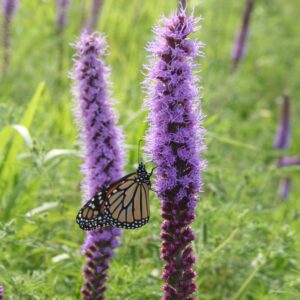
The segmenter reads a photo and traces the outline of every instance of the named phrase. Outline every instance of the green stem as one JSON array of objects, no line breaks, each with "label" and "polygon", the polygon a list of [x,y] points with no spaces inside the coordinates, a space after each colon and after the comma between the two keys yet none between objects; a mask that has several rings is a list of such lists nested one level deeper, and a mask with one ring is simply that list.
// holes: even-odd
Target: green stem
[{"label": "green stem", "polygon": [[264,262],[257,266],[250,274],[243,283],[237,292],[232,298],[231,300],[236,300],[240,298],[248,286],[251,282],[252,280],[259,271],[263,266],[266,263]]}]

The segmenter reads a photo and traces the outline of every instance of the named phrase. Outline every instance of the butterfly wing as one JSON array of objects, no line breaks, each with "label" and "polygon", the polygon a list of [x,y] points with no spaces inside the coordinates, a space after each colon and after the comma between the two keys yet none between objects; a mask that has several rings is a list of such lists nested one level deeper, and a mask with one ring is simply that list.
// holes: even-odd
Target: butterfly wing
[{"label": "butterfly wing", "polygon": [[119,228],[133,229],[138,228],[148,223],[150,214],[149,203],[149,187],[146,183],[142,183],[135,172],[124,177],[117,182],[109,186],[106,191],[106,207],[105,212],[107,215],[108,222]]},{"label": "butterfly wing", "polygon": [[95,230],[106,226],[110,226],[112,225],[108,222],[104,213],[105,209],[105,194],[104,190],[102,190],[94,195],[80,210],[77,215],[76,220],[76,221],[81,229],[87,231]]}]

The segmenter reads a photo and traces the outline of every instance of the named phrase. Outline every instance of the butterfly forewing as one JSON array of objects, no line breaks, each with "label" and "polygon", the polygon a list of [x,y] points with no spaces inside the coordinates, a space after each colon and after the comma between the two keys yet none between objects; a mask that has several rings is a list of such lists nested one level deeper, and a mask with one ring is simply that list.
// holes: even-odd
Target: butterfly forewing
[{"label": "butterfly forewing", "polygon": [[104,212],[105,212],[105,193],[106,192],[102,191],[100,192],[95,194],[93,198],[92,198],[82,207],[78,213],[76,218],[76,222],[78,223],[80,228],[86,231],[95,230],[99,228],[107,226],[111,226],[112,225],[108,222]]}]

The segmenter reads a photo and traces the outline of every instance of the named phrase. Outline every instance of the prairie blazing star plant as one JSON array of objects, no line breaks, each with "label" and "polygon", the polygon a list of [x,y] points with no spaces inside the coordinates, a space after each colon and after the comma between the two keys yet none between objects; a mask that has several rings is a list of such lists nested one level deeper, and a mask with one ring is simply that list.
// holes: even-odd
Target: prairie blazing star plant
[{"label": "prairie blazing star plant", "polygon": [[4,290],[3,286],[0,285],[0,300],[3,300],[4,296]]},{"label": "prairie blazing star plant", "polygon": [[[81,36],[80,41],[76,44],[77,56],[75,63],[75,67],[74,78],[76,82],[75,98],[77,106],[75,113],[80,129],[80,139],[84,153],[82,170],[84,177],[84,181],[82,187],[84,194],[84,199],[89,199],[104,185],[109,183],[122,176],[123,156],[119,144],[121,140],[121,134],[115,125],[116,119],[110,106],[108,87],[108,69],[104,64],[102,59],[105,53],[107,47],[104,38],[95,33],[90,35],[85,32]],[[81,291],[83,298],[87,300],[98,299],[104,299],[105,284],[107,279],[107,270],[109,267],[109,260],[114,254],[113,249],[119,245],[118,237],[122,234],[118,228],[108,228],[93,232],[88,232],[83,248],[83,253],[87,258],[84,268],[84,285]]]},{"label": "prairie blazing star plant", "polygon": [[254,6],[254,0],[246,0],[245,10],[244,11],[242,17],[241,26],[237,34],[236,35],[234,46],[232,52],[232,66],[234,70],[238,65],[241,60],[245,57],[247,49],[247,44],[249,32],[250,22]]},{"label": "prairie blazing star plant", "polygon": [[291,135],[290,114],[290,98],[286,95],[282,97],[281,114],[280,119],[276,133],[274,144],[274,148],[277,149],[288,149],[290,144]]},{"label": "prairie blazing star plant", "polygon": [[[273,147],[279,150],[284,149],[287,151],[290,145],[291,136],[290,105],[291,107],[289,95],[284,95],[282,99],[281,110],[281,114],[280,119],[276,133]],[[283,198],[287,199],[291,188],[291,179],[288,175],[281,179],[279,186],[279,195]],[[285,166],[285,158],[280,157],[277,162],[277,167],[281,167]]]},{"label": "prairie blazing star plant", "polygon": [[[291,137],[291,116],[290,118],[291,112],[291,101],[289,96],[284,95],[282,99],[281,109],[281,113],[279,122],[275,137],[273,148],[280,150],[288,150],[290,145]],[[278,158],[277,165],[278,168],[300,165],[300,156],[287,156],[285,155]],[[288,175],[281,179],[279,187],[279,195],[283,198],[287,199],[288,198],[292,183],[292,178]]]},{"label": "prairie blazing star plant", "polygon": [[67,13],[70,6],[70,4],[71,0],[56,0],[57,12],[57,17],[56,21],[57,25],[57,31],[60,35],[62,33],[66,25],[67,21]]},{"label": "prairie blazing star plant", "polygon": [[104,4],[104,0],[93,0],[92,3],[91,9],[90,16],[86,23],[85,28],[88,32],[92,32],[92,31],[96,30],[99,18],[100,13],[103,5]]},{"label": "prairie blazing star plant", "polygon": [[200,102],[196,80],[193,75],[194,61],[196,57],[202,57],[201,44],[189,39],[189,35],[197,30],[196,25],[199,20],[191,16],[187,16],[185,10],[180,9],[177,14],[168,19],[163,17],[161,26],[155,28],[156,37],[155,41],[149,45],[148,49],[154,57],[147,69],[149,73],[146,84],[149,89],[149,98],[147,102],[150,109],[149,121],[150,125],[147,149],[157,166],[157,177],[155,188],[162,202],[161,211],[164,221],[161,227],[161,236],[162,240],[161,257],[165,262],[164,271],[161,278],[166,281],[163,300],[189,300],[194,299],[193,294],[196,290],[194,279],[196,275],[192,267],[195,262],[195,257],[190,243],[196,238],[190,226],[195,217],[195,209],[201,184],[200,172],[204,169],[205,163],[200,157],[204,147],[204,129],[200,126],[202,117],[200,107]]},{"label": "prairie blazing star plant", "polygon": [[300,165],[300,156],[293,156],[289,157],[281,157],[278,159],[277,166],[278,167],[280,168],[283,167],[291,166]]},{"label": "prairie blazing star plant", "polygon": [[19,0],[2,0],[3,18],[3,68],[5,72],[9,62],[10,34],[11,21],[16,11],[18,4]]}]

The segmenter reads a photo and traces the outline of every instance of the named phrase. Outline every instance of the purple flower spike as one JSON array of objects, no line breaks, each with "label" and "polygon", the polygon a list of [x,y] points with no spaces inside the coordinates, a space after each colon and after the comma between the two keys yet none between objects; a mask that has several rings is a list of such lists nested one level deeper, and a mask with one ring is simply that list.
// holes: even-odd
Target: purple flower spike
[{"label": "purple flower spike", "polygon": [[0,285],[0,300],[3,300],[4,298],[4,289],[2,285]]},{"label": "purple flower spike", "polygon": [[[80,40],[76,46],[78,56],[75,62],[76,98],[78,106],[78,110],[76,114],[81,130],[80,141],[81,139],[85,151],[84,162],[82,169],[85,179],[83,184],[84,196],[85,200],[91,197],[99,190],[102,185],[111,183],[122,175],[123,155],[120,151],[119,143],[121,139],[121,135],[115,126],[116,120],[114,115],[110,107],[108,90],[107,89],[108,70],[105,66],[101,58],[105,53],[107,47],[104,38],[95,33],[90,35],[83,33]],[[119,245],[118,238],[121,234],[120,230],[116,228],[108,228],[93,232],[89,232],[85,241],[83,248],[83,253],[88,257],[84,269],[85,284],[81,291],[83,298],[87,300],[96,299],[104,299],[105,283],[107,279],[107,270],[109,266],[109,261],[113,254],[113,249]]]},{"label": "purple flower spike", "polygon": [[3,13],[4,17],[10,20],[13,16],[15,13],[17,8],[18,2],[17,0],[4,0],[2,1]]},{"label": "purple flower spike", "polygon": [[275,139],[274,146],[275,149],[288,149],[289,147],[291,135],[290,116],[290,101],[289,97],[285,95],[282,102],[281,113],[280,122],[278,126]]},{"label": "purple flower spike", "polygon": [[104,0],[93,0],[93,1],[91,9],[91,13],[90,17],[87,22],[85,27],[88,32],[92,32],[92,31],[96,30],[99,18],[100,12],[104,2]]},{"label": "purple flower spike", "polygon": [[289,176],[285,176],[287,177],[282,178],[280,183],[279,190],[279,194],[282,198],[287,199],[289,195],[291,187],[291,178]]},{"label": "purple flower spike", "polygon": [[3,58],[4,62],[3,63],[4,67],[4,71],[5,71],[7,67],[9,62],[10,40],[10,30],[11,20],[13,17],[16,11],[19,1],[17,0],[2,0],[3,18]]},{"label": "purple flower spike", "polygon": [[66,25],[67,21],[67,12],[70,5],[70,0],[58,0],[56,1],[57,9],[57,21],[56,19],[57,25],[57,31],[60,35],[62,33]]},{"label": "purple flower spike", "polygon": [[291,166],[300,165],[300,157],[298,156],[293,156],[291,157],[280,157],[278,160],[277,167],[282,168],[280,167],[284,167]]},{"label": "purple flower spike", "polygon": [[[287,150],[290,145],[291,136],[290,113],[290,98],[285,94],[282,101],[280,121],[277,130],[274,145],[274,149],[283,149]],[[291,177],[287,176],[281,180],[279,190],[279,195],[284,198],[288,198],[290,190],[291,184]],[[277,162],[277,166],[278,168],[295,165],[300,165],[300,157],[280,157]]]},{"label": "purple flower spike", "polygon": [[245,56],[246,55],[247,43],[249,32],[250,21],[254,5],[254,0],[246,0],[246,4],[242,19],[241,27],[239,31],[236,35],[234,46],[232,53],[232,58],[233,70],[237,67],[239,63]]},{"label": "purple flower spike", "polygon": [[200,100],[197,96],[198,92],[193,75],[194,59],[198,56],[202,56],[200,50],[201,44],[190,40],[187,36],[194,31],[197,21],[191,16],[186,16],[185,10],[180,9],[177,14],[169,19],[162,19],[163,26],[155,28],[156,40],[150,44],[148,49],[153,55],[153,60],[148,67],[149,75],[146,83],[149,88],[149,95],[148,104],[150,108],[150,127],[148,137],[147,151],[152,155],[154,161],[157,165],[157,180],[155,185],[158,195],[162,201],[162,216],[164,220],[161,233],[162,243],[161,258],[165,260],[164,270],[162,277],[166,282],[163,299],[181,300],[194,299],[193,294],[197,288],[194,282],[196,274],[192,269],[195,259],[190,243],[195,239],[193,232],[189,226],[193,221],[195,217],[194,213],[201,184],[200,174],[206,162],[199,159],[203,149],[204,129],[200,127],[202,116],[199,110]]}]

